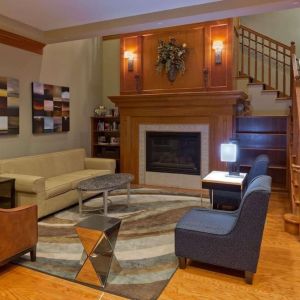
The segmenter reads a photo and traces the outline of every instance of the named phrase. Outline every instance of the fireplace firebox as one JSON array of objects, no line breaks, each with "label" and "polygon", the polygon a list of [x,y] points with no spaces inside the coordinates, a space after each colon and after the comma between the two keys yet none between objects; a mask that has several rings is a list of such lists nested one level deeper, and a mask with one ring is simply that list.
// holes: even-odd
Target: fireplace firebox
[{"label": "fireplace firebox", "polygon": [[186,174],[195,175],[200,175],[201,166],[200,168],[201,154],[200,148],[201,140],[201,132],[162,132],[146,131],[146,171],[166,173]]}]

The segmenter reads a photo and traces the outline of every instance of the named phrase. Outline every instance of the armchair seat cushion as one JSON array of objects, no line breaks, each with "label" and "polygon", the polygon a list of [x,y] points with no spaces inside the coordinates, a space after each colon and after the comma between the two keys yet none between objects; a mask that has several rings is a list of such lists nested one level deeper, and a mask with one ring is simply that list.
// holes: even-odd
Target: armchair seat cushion
[{"label": "armchair seat cushion", "polygon": [[186,230],[195,231],[199,233],[205,233],[217,235],[225,235],[231,232],[231,231],[235,225],[237,218],[235,214],[225,214],[221,212],[217,213],[215,210],[213,214],[211,210],[192,209],[192,210],[185,214],[182,218],[177,224],[176,231],[181,230]]}]

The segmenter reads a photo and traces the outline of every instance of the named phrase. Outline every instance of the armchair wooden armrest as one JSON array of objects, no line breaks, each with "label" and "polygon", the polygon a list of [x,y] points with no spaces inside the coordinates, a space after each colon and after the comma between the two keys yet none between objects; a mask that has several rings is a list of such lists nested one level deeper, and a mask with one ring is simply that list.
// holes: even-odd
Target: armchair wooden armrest
[{"label": "armchair wooden armrest", "polygon": [[30,251],[31,256],[31,260],[34,261],[36,257],[36,246],[38,238],[37,213],[37,205],[31,205],[8,209],[0,209],[0,266],[19,256],[24,254]]}]

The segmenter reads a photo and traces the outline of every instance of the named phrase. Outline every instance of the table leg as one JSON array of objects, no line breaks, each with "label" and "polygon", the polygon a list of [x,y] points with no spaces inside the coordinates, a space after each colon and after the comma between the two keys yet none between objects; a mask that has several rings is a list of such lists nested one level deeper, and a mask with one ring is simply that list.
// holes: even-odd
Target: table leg
[{"label": "table leg", "polygon": [[104,191],[103,194],[103,199],[104,213],[105,217],[107,214],[107,205],[108,191]]},{"label": "table leg", "polygon": [[81,190],[78,190],[79,200],[79,214],[81,218],[82,215],[82,194]]},{"label": "table leg", "polygon": [[129,207],[130,199],[130,183],[128,183],[127,186],[127,207]]},{"label": "table leg", "polygon": [[214,191],[212,188],[211,193],[211,207],[213,210],[214,205],[213,207],[214,201]]}]

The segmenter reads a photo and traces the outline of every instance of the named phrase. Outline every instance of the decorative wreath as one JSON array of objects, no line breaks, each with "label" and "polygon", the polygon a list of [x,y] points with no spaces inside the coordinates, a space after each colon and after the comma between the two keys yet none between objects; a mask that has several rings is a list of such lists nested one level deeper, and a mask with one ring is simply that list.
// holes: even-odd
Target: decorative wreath
[{"label": "decorative wreath", "polygon": [[161,40],[158,41],[158,45],[157,50],[158,55],[156,64],[156,68],[158,72],[162,72],[162,71],[165,67],[165,72],[168,73],[173,69],[174,70],[175,68],[175,72],[179,72],[184,75],[185,69],[185,59],[187,52],[186,44],[184,43],[181,45],[177,44],[175,38],[170,38],[168,43]]}]

